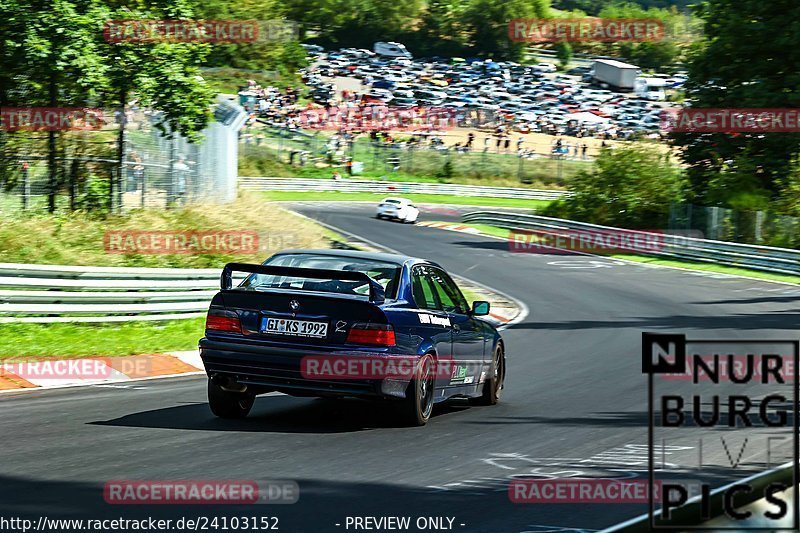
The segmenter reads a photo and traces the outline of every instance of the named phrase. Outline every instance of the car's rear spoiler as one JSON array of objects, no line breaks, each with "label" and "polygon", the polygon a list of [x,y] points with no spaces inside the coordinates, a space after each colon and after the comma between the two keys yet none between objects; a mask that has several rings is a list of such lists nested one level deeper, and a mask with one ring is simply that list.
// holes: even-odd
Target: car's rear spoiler
[{"label": "car's rear spoiler", "polygon": [[260,274],[315,279],[351,281],[361,282],[369,285],[369,302],[379,304],[385,302],[385,292],[383,287],[376,281],[367,275],[361,272],[279,266],[272,266],[255,264],[235,263],[229,263],[223,269],[220,280],[220,287],[222,291],[232,290],[232,271]]}]

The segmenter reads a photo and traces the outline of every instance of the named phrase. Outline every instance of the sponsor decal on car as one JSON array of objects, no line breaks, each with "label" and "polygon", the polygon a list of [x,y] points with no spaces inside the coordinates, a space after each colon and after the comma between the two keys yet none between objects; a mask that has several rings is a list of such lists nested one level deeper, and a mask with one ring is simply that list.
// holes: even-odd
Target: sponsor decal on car
[{"label": "sponsor decal on car", "polygon": [[432,314],[424,313],[418,314],[420,323],[425,324],[431,324],[445,326],[451,326],[451,323],[449,317],[440,317]]}]

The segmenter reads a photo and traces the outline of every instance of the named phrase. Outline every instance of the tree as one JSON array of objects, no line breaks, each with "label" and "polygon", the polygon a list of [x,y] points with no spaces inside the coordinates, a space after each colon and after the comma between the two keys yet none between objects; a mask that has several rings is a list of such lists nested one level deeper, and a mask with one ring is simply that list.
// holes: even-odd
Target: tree
[{"label": "tree", "polygon": [[[686,97],[692,100],[692,108],[800,108],[800,74],[794,66],[800,61],[800,33],[787,30],[800,24],[800,4],[792,0],[780,0],[767,4],[754,0],[710,0],[697,6],[698,15],[705,23],[705,37],[690,58]],[[760,190],[764,190],[773,200],[779,196],[781,179],[792,171],[792,162],[800,150],[800,133],[741,134],[717,133],[675,133],[676,143],[683,147],[682,157],[689,167],[688,173],[694,195],[702,203],[720,197],[713,190],[721,174],[730,172],[731,165],[742,166],[745,157]]]},{"label": "tree", "polygon": [[670,205],[684,199],[685,183],[681,171],[670,159],[669,154],[665,154],[654,148],[641,145],[632,145],[625,147],[603,150],[597,160],[594,169],[580,172],[570,183],[571,195],[548,206],[545,214],[594,223],[634,228],[652,229],[664,227],[667,223]]},{"label": "tree", "polygon": [[459,0],[430,0],[423,11],[420,18],[420,27],[413,42],[406,42],[412,47],[418,49],[421,54],[429,55],[456,56],[462,55],[466,49],[467,34],[460,25],[460,20],[463,15],[464,3]]},{"label": "tree", "polygon": [[561,67],[564,71],[568,68],[570,60],[572,59],[573,52],[572,47],[569,42],[563,41],[556,44],[556,56],[558,59]]},{"label": "tree", "polygon": [[[162,112],[164,128],[194,138],[210,119],[209,108],[213,95],[201,77],[199,67],[207,54],[208,46],[190,43],[113,43],[106,40],[103,31],[107,21],[117,19],[167,19],[190,18],[193,13],[187,0],[153,0],[135,3],[139,8],[119,7],[117,0],[0,0],[6,22],[0,25],[0,58],[4,67],[0,70],[0,105],[27,107],[83,107],[122,108],[134,92],[143,105]],[[47,132],[46,152],[48,156],[49,192],[49,210],[54,211],[59,181],[58,155],[67,138],[63,132]],[[79,173],[71,170],[68,175],[73,180]],[[125,132],[121,127],[120,140]]]},{"label": "tree", "polygon": [[[0,104],[14,104],[21,107],[53,107],[86,106],[94,102],[100,91],[107,65],[99,51],[96,34],[96,20],[102,20],[106,11],[100,1],[76,2],[69,0],[54,0],[47,2],[32,0],[12,0],[5,2],[3,14],[11,23],[2,36],[3,71],[10,64],[9,73],[1,77]],[[50,130],[47,134],[48,174],[48,210],[54,212],[59,179],[59,169],[57,162],[58,138],[62,133]],[[5,57],[9,50],[14,54],[10,57]]]},{"label": "tree", "polygon": [[527,43],[516,42],[509,40],[508,29],[509,22],[515,19],[536,18],[549,18],[549,0],[469,0],[462,17],[462,21],[470,38],[470,43],[474,53],[481,56],[507,60],[519,61],[523,59]]}]

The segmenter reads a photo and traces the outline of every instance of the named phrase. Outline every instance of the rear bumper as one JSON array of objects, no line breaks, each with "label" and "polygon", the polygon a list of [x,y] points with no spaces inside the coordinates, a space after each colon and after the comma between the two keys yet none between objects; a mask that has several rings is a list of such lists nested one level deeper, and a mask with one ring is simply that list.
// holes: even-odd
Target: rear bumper
[{"label": "rear bumper", "polygon": [[378,209],[376,213],[377,215],[386,217],[395,218],[399,218],[401,214],[401,212],[395,209]]},{"label": "rear bumper", "polygon": [[277,391],[295,395],[322,396],[352,396],[378,398],[404,398],[408,380],[388,379],[336,378],[307,378],[301,371],[301,360],[306,357],[337,359],[343,357],[386,357],[386,352],[336,350],[323,352],[306,349],[280,346],[254,345],[203,339],[199,343],[200,353],[206,372],[210,378],[222,378],[246,385],[257,392]]}]

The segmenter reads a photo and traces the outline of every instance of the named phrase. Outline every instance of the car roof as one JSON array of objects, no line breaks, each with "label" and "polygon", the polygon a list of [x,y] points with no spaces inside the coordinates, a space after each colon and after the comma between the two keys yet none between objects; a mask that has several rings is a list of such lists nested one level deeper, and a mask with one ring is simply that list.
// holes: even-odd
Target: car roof
[{"label": "car roof", "polygon": [[428,260],[400,254],[381,252],[371,252],[355,250],[319,249],[287,249],[273,255],[300,254],[315,254],[371,260],[393,263],[400,266],[408,264],[410,266],[418,264],[428,264],[442,268],[441,266],[434,262]]}]

